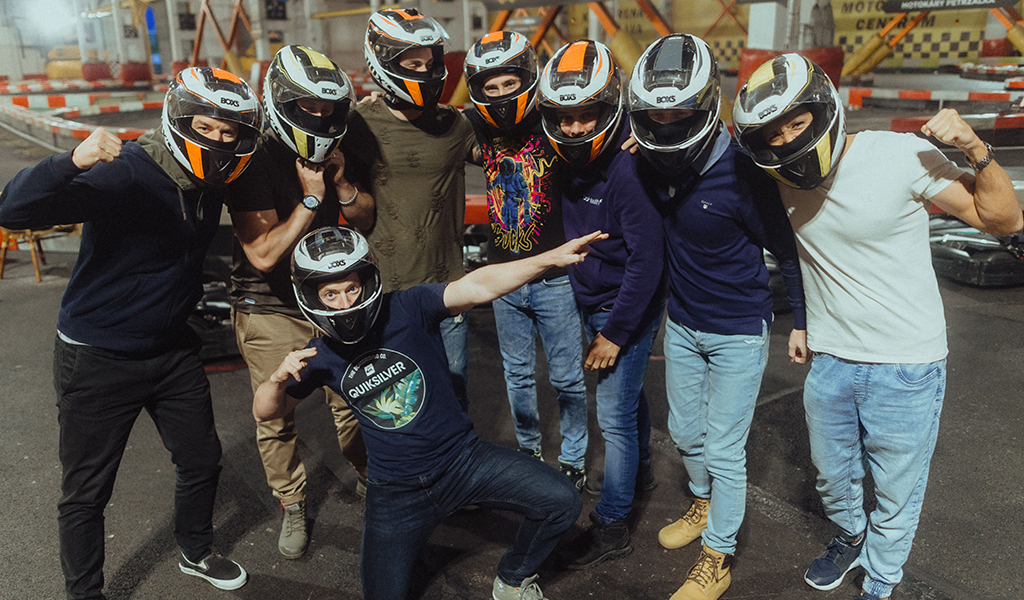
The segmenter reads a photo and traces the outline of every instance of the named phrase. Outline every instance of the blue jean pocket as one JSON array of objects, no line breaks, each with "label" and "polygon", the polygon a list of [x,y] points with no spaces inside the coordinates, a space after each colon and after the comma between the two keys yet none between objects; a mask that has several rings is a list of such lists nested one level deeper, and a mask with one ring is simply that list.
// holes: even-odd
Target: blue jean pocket
[{"label": "blue jean pocket", "polygon": [[903,363],[895,365],[896,375],[902,382],[908,385],[915,386],[922,385],[928,383],[937,377],[939,373],[939,363],[924,363],[920,364]]}]

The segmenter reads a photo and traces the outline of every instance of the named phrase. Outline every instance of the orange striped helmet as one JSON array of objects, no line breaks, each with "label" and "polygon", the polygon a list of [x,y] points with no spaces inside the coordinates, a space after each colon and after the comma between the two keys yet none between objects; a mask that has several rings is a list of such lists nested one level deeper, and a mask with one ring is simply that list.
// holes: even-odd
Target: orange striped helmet
[{"label": "orange striped helmet", "polygon": [[[257,147],[263,124],[263,112],[255,94],[245,82],[229,72],[220,69],[192,67],[179,72],[171,83],[165,98],[162,116],[162,130],[167,147],[179,164],[196,178],[208,185],[223,185],[232,181],[244,170]],[[233,139],[211,139],[193,127],[195,117],[204,117],[234,124],[238,129]]]},{"label": "orange striped helmet", "polygon": [[[545,133],[560,156],[576,166],[582,166],[596,159],[605,148],[612,146],[623,119],[623,87],[620,72],[609,49],[602,43],[591,40],[581,40],[561,47],[546,65],[540,77],[538,103]],[[575,119],[576,126],[585,121],[587,126],[580,128],[568,123],[566,119]]]},{"label": "orange striped helmet", "polygon": [[[399,110],[414,108],[422,109],[436,106],[443,92],[447,71],[444,62],[444,55],[449,36],[437,21],[427,17],[414,8],[380,10],[372,15],[368,22],[363,49],[369,72],[373,79],[385,91],[385,102],[392,108]],[[432,56],[425,71],[410,70],[401,66],[402,54],[408,50],[427,47]]]},{"label": "orange striped helmet", "polygon": [[[472,46],[467,54],[465,65],[465,76],[471,100],[482,117],[495,128],[509,130],[519,124],[533,108],[536,94],[538,75],[536,55],[526,36],[510,31],[501,31],[488,34]],[[520,85],[515,90],[499,95],[488,95],[486,87],[489,80],[500,75],[513,75],[519,78]]]}]

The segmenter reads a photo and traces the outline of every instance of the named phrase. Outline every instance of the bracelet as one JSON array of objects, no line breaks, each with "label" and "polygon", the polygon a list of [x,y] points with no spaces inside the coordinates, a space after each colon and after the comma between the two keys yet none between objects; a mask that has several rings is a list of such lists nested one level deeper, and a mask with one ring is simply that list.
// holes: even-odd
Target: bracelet
[{"label": "bracelet", "polygon": [[343,202],[339,201],[340,206],[349,206],[353,204],[356,200],[359,194],[359,190],[354,186],[354,192],[351,198],[347,202]]},{"label": "bracelet", "polygon": [[968,158],[966,162],[975,172],[979,172],[985,168],[994,158],[994,151],[991,145],[984,141],[983,143],[988,151],[986,156],[976,163],[972,163]]}]

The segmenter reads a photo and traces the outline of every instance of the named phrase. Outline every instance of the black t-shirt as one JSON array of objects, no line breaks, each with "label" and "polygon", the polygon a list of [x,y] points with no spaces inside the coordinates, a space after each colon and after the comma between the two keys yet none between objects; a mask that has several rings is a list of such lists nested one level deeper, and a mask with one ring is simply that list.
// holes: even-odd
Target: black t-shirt
[{"label": "black t-shirt", "polygon": [[[246,170],[231,185],[228,206],[231,213],[275,210],[279,221],[286,221],[304,196],[295,167],[297,155],[268,131]],[[264,273],[255,268],[247,258],[236,236],[234,240],[231,300],[235,310],[245,313],[259,314],[278,313],[301,318],[290,280],[290,254],[285,254],[270,273]],[[327,184],[325,196],[308,231],[339,224],[340,206],[334,186]],[[331,172],[324,177],[334,177]],[[346,161],[346,173],[350,170]]]},{"label": "black t-shirt", "polygon": [[[509,133],[487,124],[474,107],[466,111],[482,149],[487,186],[488,212],[491,230],[488,259],[492,263],[500,263],[535,255],[560,246],[566,241],[562,219],[561,202],[562,170],[565,164],[552,147],[543,131],[538,110],[532,111],[521,124]],[[540,279],[550,279],[566,275],[565,268],[554,268],[547,271]]]}]

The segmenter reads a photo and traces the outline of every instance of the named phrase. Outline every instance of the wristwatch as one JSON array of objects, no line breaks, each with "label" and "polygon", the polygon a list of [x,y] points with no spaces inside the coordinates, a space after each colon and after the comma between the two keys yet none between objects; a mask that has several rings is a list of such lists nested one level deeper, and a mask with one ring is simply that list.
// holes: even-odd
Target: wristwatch
[{"label": "wristwatch", "polygon": [[302,200],[302,205],[306,208],[312,211],[316,211],[321,204],[321,200],[314,195],[305,195]]},{"label": "wristwatch", "polygon": [[968,158],[967,163],[975,172],[979,172],[987,166],[994,158],[994,152],[992,146],[986,142],[983,143],[987,150],[986,156],[976,163],[972,163]]}]

